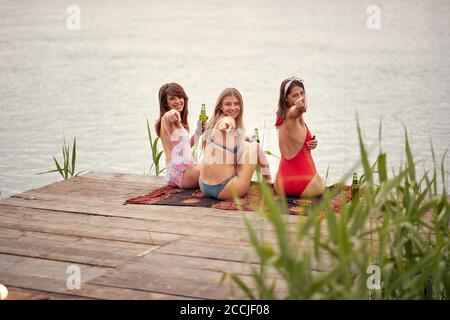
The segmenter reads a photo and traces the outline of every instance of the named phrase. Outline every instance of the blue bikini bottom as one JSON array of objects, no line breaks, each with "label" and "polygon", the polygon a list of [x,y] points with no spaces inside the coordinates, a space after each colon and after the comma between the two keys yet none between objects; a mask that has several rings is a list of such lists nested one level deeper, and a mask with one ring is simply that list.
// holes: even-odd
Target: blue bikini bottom
[{"label": "blue bikini bottom", "polygon": [[214,185],[204,183],[201,181],[199,181],[199,186],[202,193],[206,195],[217,199],[218,195],[224,188],[228,182],[236,176],[235,172],[232,176],[226,179],[222,182],[218,184],[214,184]]}]

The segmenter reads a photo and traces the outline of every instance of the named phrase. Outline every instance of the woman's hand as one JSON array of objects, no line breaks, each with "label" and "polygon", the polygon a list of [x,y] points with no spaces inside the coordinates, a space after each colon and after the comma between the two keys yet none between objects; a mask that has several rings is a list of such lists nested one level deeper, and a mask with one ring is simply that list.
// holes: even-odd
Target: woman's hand
[{"label": "woman's hand", "polygon": [[201,136],[205,131],[205,129],[207,125],[207,121],[203,122],[202,123],[199,119],[197,122],[197,125],[195,133],[196,136]]},{"label": "woman's hand", "polygon": [[207,116],[206,121],[202,122],[201,125],[202,129],[202,133],[204,133],[206,126],[207,126],[209,117],[208,118]]},{"label": "woman's hand", "polygon": [[224,132],[229,132],[230,130],[234,130],[236,126],[235,123],[235,121],[231,119],[228,119],[224,118],[226,119],[222,119],[220,123],[218,124],[217,129]]},{"label": "woman's hand", "polygon": [[246,135],[245,137],[245,141],[248,142],[252,143],[252,142],[256,141],[251,137]]},{"label": "woman's hand", "polygon": [[166,118],[167,116],[168,121],[176,125],[176,126],[180,126],[181,124],[181,118],[180,113],[176,110],[172,109],[166,113]]},{"label": "woman's hand", "polygon": [[304,97],[300,97],[300,98],[296,100],[295,105],[296,109],[303,113],[304,112],[306,112],[306,107]]},{"label": "woman's hand", "polygon": [[317,147],[317,143],[318,143],[315,135],[314,135],[311,140],[307,142],[307,148],[311,150],[316,148]]}]

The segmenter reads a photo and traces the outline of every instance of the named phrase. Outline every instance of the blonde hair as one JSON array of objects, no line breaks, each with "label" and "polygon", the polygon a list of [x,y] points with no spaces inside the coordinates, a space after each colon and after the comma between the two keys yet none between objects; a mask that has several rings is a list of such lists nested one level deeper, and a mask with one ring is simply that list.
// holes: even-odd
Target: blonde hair
[{"label": "blonde hair", "polygon": [[237,98],[240,104],[240,110],[238,115],[236,119],[235,118],[236,124],[236,129],[244,129],[243,122],[243,108],[244,108],[242,96],[238,90],[234,88],[225,88],[219,96],[216,103],[214,113],[205,129],[205,130],[212,129],[221,118],[225,117],[221,108],[222,107],[222,103],[225,98],[229,96],[233,96]]}]

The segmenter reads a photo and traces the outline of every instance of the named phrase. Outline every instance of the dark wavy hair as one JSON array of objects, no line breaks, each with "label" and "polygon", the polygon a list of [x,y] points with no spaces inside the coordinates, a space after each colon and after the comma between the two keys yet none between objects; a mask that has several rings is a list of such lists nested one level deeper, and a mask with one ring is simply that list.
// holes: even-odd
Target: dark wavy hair
[{"label": "dark wavy hair", "polygon": [[161,127],[161,119],[166,112],[170,110],[168,105],[167,98],[169,95],[181,98],[184,98],[184,106],[183,110],[180,115],[181,117],[181,122],[184,128],[189,132],[188,117],[188,98],[183,88],[179,84],[175,83],[167,83],[162,86],[159,91],[159,98],[160,114],[159,118],[156,122],[155,126],[155,130],[159,138],[160,135]]}]

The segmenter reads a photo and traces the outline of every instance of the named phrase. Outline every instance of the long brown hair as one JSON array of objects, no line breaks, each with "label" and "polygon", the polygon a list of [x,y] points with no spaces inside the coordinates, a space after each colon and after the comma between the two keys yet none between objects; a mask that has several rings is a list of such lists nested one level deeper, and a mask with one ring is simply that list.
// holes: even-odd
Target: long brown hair
[{"label": "long brown hair", "polygon": [[170,110],[167,100],[168,95],[175,96],[175,97],[184,98],[184,106],[182,111],[180,115],[181,117],[181,122],[184,128],[189,132],[188,117],[188,98],[183,88],[179,84],[175,83],[166,83],[160,88],[159,93],[159,98],[160,114],[159,118],[156,122],[155,126],[155,130],[159,138],[161,129],[161,119],[166,112]]},{"label": "long brown hair", "polygon": [[[280,90],[278,105],[278,109],[276,113],[279,118],[283,120],[285,119],[287,111],[289,110],[289,106],[287,104],[286,98],[291,91],[294,87],[302,87],[305,93],[305,102],[306,100],[306,93],[305,89],[304,84],[301,80],[297,79],[293,80],[289,79],[286,79],[281,83]],[[285,88],[286,84],[290,81],[292,81],[287,88]]]},{"label": "long brown hair", "polygon": [[225,88],[222,92],[217,99],[215,107],[214,114],[206,127],[205,130],[212,129],[219,120],[225,116],[222,111],[221,107],[224,99],[229,96],[233,96],[237,98],[240,104],[240,110],[238,115],[236,119],[236,129],[244,129],[243,122],[243,115],[244,107],[243,100],[242,96],[238,90],[234,88]]}]

